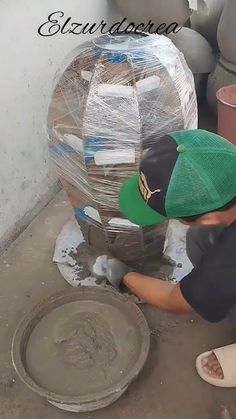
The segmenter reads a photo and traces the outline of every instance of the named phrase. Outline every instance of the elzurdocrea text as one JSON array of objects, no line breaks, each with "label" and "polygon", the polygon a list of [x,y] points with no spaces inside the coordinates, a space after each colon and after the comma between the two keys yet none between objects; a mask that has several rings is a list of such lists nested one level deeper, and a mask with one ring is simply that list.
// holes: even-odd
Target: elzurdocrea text
[{"label": "elzurdocrea text", "polygon": [[126,18],[111,25],[104,21],[91,23],[81,23],[73,21],[72,17],[66,17],[64,11],[55,11],[50,14],[47,19],[38,29],[39,35],[46,37],[58,34],[71,34],[78,35],[93,34],[97,32],[103,34],[127,34],[131,32],[145,32],[151,34],[164,34],[177,33],[181,29],[176,21],[168,25],[163,23],[156,25],[150,20],[145,23],[128,22]]}]

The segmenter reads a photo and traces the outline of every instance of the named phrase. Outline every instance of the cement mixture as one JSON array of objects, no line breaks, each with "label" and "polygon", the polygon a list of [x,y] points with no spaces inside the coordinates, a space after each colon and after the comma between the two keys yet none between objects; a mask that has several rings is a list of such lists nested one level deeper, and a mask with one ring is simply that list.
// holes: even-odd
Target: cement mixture
[{"label": "cement mixture", "polygon": [[58,394],[72,396],[86,396],[104,391],[115,385],[119,386],[119,382],[132,368],[140,353],[141,343],[138,329],[135,324],[137,320],[116,306],[93,301],[86,301],[71,302],[54,309],[42,318],[31,334],[26,351],[26,363],[28,372],[31,376],[41,387]]},{"label": "cement mixture", "polygon": [[[91,268],[99,257],[105,254],[107,250],[106,248],[99,248],[100,238],[99,234],[93,236],[93,243],[98,244],[92,248],[86,245],[85,234],[89,230],[80,227],[73,217],[64,225],[56,241],[56,245],[53,260],[57,265],[62,275],[68,283],[74,287],[77,287],[81,285],[85,286],[106,285],[106,281],[99,278],[95,278]],[[164,254],[161,259],[158,251],[160,244],[152,242],[151,245],[153,248],[152,252],[148,252],[149,258],[143,253],[143,258],[139,257],[133,267],[139,272],[156,277],[173,281],[178,282],[191,271],[192,267],[186,253],[186,235],[187,227],[181,224],[177,221],[170,221],[165,238]],[[119,243],[119,248],[125,248],[125,243]],[[158,248],[155,254],[155,244]],[[162,239],[159,236],[158,240]],[[101,243],[105,242],[101,240]]]}]

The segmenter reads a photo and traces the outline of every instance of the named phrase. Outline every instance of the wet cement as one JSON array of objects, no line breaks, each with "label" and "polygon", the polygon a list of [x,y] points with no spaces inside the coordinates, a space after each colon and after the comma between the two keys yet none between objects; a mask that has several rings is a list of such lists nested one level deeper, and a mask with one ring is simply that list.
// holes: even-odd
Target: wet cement
[{"label": "wet cement", "polygon": [[95,395],[103,390],[109,390],[111,386],[116,385],[119,389],[119,383],[135,364],[140,353],[141,341],[138,328],[136,324],[137,320],[125,311],[121,311],[121,307],[94,301],[79,301],[66,304],[51,311],[40,321],[31,334],[28,344],[26,354],[27,370],[35,381],[44,388],[50,391],[61,395],[76,396],[86,396],[91,394]]},{"label": "wet cement", "polygon": [[[83,280],[89,276],[93,276],[93,267],[96,260],[99,256],[106,255],[117,258],[125,263],[135,271],[158,278],[166,276],[162,274],[163,259],[163,253],[167,224],[162,226],[157,230],[155,240],[152,232],[146,231],[146,242],[141,241],[143,240],[141,232],[139,237],[137,233],[117,231],[113,232],[114,238],[113,242],[108,243],[103,229],[97,225],[85,223],[81,223],[80,226],[85,242],[81,243],[74,252],[68,254],[76,261],[75,274],[75,279],[83,285]],[[174,268],[169,262],[165,261],[165,265],[169,266],[170,276]]]},{"label": "wet cement", "polygon": [[[150,269],[150,262],[155,261],[155,268],[159,265],[163,252],[164,244],[167,227],[167,223],[162,223],[164,224],[155,229],[146,228],[145,230],[119,230],[118,228],[110,231],[105,231],[100,225],[90,222],[81,222],[79,223],[87,248],[87,254],[96,257],[106,254],[116,258],[135,268],[139,271],[141,268],[145,270]],[[79,255],[81,248],[81,244],[77,250]]]}]

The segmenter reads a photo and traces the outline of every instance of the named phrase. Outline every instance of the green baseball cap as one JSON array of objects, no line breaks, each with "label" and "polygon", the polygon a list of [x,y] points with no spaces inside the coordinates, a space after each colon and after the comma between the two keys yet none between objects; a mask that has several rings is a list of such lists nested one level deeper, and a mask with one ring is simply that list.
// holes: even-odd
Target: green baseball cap
[{"label": "green baseball cap", "polygon": [[143,226],[158,224],[168,219],[189,217],[204,214],[221,208],[235,198],[236,194],[236,147],[228,141],[216,134],[203,130],[192,130],[188,131],[180,131],[171,133],[160,139],[146,151],[138,173],[129,178],[123,185],[120,192],[120,208],[126,218],[138,225]]}]

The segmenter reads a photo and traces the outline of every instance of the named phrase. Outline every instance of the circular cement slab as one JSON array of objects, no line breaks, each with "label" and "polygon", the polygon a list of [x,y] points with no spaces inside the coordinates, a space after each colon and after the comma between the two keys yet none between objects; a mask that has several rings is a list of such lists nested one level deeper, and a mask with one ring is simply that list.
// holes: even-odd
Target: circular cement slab
[{"label": "circular cement slab", "polygon": [[59,294],[50,298],[39,305],[20,324],[15,335],[12,349],[13,363],[20,377],[31,389],[62,409],[74,411],[90,411],[108,405],[119,397],[138,374],[146,361],[149,349],[149,330],[145,319],[142,313],[129,297],[122,296],[109,288],[105,289],[94,287],[82,287],[77,290]]}]

